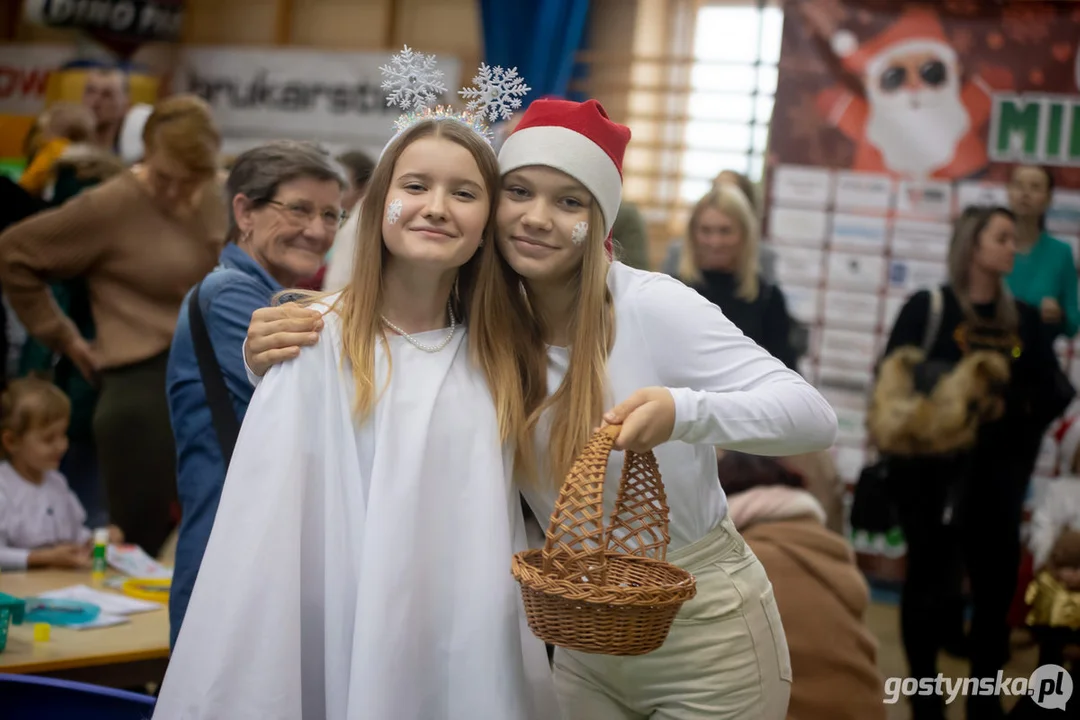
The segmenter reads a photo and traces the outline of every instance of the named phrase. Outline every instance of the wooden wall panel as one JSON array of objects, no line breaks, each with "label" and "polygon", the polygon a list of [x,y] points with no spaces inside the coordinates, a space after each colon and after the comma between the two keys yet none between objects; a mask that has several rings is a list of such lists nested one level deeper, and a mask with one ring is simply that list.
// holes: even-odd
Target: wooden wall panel
[{"label": "wooden wall panel", "polygon": [[292,0],[290,44],[297,46],[345,50],[380,49],[384,47],[390,24],[393,0]]},{"label": "wooden wall panel", "polygon": [[461,60],[463,81],[469,81],[482,57],[482,36],[479,9],[479,0],[397,0],[394,25],[388,48],[397,49],[406,43],[418,50],[455,55]]},{"label": "wooden wall panel", "polygon": [[286,0],[186,0],[184,36],[184,43],[203,45],[241,45],[270,46],[275,42],[278,3]]}]

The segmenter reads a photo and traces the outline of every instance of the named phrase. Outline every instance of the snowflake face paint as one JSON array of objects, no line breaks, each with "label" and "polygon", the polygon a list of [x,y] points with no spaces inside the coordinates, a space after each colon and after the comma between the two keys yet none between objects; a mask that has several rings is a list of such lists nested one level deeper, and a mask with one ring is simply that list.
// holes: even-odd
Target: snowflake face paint
[{"label": "snowflake face paint", "polygon": [[572,231],[571,238],[572,241],[575,245],[579,245],[584,242],[588,234],[589,227],[589,223],[584,221],[579,221],[574,227]]},{"label": "snowflake face paint", "polygon": [[402,201],[399,199],[394,199],[387,205],[385,219],[388,224],[393,225],[399,221],[403,205]]}]

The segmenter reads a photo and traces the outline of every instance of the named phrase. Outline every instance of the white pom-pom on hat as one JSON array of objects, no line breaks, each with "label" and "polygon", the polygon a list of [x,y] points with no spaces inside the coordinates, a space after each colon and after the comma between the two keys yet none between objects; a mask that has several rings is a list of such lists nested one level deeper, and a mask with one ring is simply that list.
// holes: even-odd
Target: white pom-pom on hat
[{"label": "white pom-pom on hat", "polygon": [[838,30],[832,37],[830,43],[832,49],[834,53],[841,57],[846,57],[855,52],[858,48],[858,41],[854,33],[848,30]]}]

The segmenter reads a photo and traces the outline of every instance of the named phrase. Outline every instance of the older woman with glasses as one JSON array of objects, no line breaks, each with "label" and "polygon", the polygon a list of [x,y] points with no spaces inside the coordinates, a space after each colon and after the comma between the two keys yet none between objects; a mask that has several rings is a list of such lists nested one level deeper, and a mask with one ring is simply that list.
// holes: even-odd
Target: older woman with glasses
[{"label": "older woman with glasses", "polygon": [[251,149],[238,157],[225,184],[230,199],[228,241],[221,255],[219,266],[191,291],[181,310],[168,362],[166,387],[178,458],[178,488],[182,512],[170,601],[171,642],[175,644],[211,531],[233,447],[253,391],[245,373],[242,349],[252,312],[270,304],[275,294],[314,274],[334,239],[342,217],[341,197],[348,184],[341,168],[323,149],[307,143],[278,141]]}]

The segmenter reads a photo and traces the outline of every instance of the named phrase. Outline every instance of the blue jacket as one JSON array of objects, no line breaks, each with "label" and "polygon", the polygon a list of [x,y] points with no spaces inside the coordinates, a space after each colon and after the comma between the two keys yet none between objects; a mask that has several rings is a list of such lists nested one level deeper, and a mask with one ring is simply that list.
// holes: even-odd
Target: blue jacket
[{"label": "blue jacket", "polygon": [[[226,467],[212,420],[195,352],[185,298],[177,322],[167,368],[166,387],[177,454],[177,483],[182,512],[169,602],[171,646],[175,644],[214,521],[226,472]],[[283,287],[245,251],[230,242],[223,250],[217,267],[204,279],[200,292],[200,305],[210,339],[238,418],[242,421],[254,390],[247,378],[242,355],[243,344],[252,314],[256,309],[268,306],[273,295]]]}]

